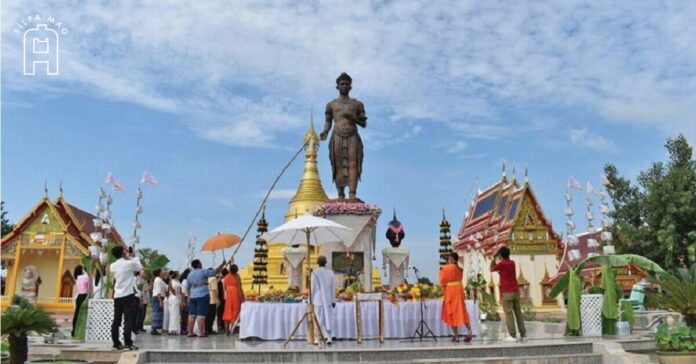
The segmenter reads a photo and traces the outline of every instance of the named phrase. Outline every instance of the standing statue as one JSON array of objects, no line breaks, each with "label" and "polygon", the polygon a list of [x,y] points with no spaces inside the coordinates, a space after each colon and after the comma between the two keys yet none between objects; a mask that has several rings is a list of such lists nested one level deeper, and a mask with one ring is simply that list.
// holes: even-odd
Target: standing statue
[{"label": "standing statue", "polygon": [[356,126],[366,127],[366,117],[363,102],[349,97],[349,93],[352,88],[352,79],[347,73],[342,73],[336,80],[336,87],[339,92],[339,97],[329,102],[326,106],[324,128],[320,135],[321,141],[326,140],[332,125],[332,120],[336,122],[329,144],[329,155],[332,167],[333,179],[337,187],[339,200],[345,200],[345,186],[349,186],[349,198],[352,202],[357,200],[356,196],[357,186],[362,171],[363,151],[363,145]]},{"label": "standing statue", "polygon": [[24,267],[23,272],[21,291],[19,295],[27,299],[30,303],[35,303],[38,296],[39,285],[41,284],[41,280],[38,269],[36,266],[31,265]]}]

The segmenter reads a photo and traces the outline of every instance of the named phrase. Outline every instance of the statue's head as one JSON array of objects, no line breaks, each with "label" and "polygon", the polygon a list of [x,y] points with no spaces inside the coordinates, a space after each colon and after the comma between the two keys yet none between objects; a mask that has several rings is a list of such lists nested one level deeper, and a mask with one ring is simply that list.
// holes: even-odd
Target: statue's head
[{"label": "statue's head", "polygon": [[343,95],[348,95],[348,94],[352,88],[352,78],[346,73],[344,72],[340,74],[336,80],[336,87],[340,94]]},{"label": "statue's head", "polygon": [[36,274],[37,268],[34,266],[26,266],[23,270],[23,275],[24,279],[29,280],[34,279]]},{"label": "statue's head", "polygon": [[404,229],[402,224],[396,217],[395,209],[393,219],[389,223],[387,231],[386,236],[393,248],[399,247],[405,235]]}]

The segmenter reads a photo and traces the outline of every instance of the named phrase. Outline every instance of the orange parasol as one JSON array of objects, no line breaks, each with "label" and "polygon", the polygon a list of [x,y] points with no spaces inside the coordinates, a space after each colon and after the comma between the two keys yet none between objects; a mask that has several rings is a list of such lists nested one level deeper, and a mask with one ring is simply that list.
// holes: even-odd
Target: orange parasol
[{"label": "orange parasol", "polygon": [[216,233],[218,234],[208,239],[201,247],[201,251],[208,251],[213,252],[219,250],[223,250],[223,262],[224,260],[224,250],[233,246],[241,242],[241,238],[235,234],[225,233]]}]

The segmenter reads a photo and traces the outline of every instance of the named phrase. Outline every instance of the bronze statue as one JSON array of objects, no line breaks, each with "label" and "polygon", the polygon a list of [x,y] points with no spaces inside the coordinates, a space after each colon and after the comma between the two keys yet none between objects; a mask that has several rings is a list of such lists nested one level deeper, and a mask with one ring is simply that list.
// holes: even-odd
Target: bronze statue
[{"label": "bronze statue", "polygon": [[329,155],[332,167],[333,179],[337,187],[339,200],[345,200],[345,186],[349,186],[349,199],[353,201],[357,200],[356,196],[357,186],[362,171],[363,151],[363,145],[356,126],[366,127],[366,117],[363,103],[358,100],[349,97],[352,83],[351,77],[344,72],[336,79],[336,87],[339,92],[339,97],[329,102],[326,106],[324,128],[320,135],[321,141],[326,140],[333,121],[336,123],[329,144]]}]

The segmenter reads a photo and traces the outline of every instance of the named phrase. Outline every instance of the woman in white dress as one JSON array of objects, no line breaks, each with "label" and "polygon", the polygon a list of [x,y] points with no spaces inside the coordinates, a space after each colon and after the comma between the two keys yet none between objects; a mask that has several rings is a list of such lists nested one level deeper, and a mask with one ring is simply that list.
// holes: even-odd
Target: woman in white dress
[{"label": "woman in white dress", "polygon": [[178,279],[180,275],[175,270],[170,273],[170,279],[168,303],[168,326],[167,328],[170,335],[179,335],[181,328],[180,321],[181,319],[180,314],[181,292],[181,285]]},{"label": "woman in white dress", "polygon": [[168,335],[169,321],[169,304],[168,304],[170,296],[169,291],[169,286],[170,278],[168,274],[164,277],[164,297],[162,305],[163,309],[163,315],[162,332],[164,335]]}]

